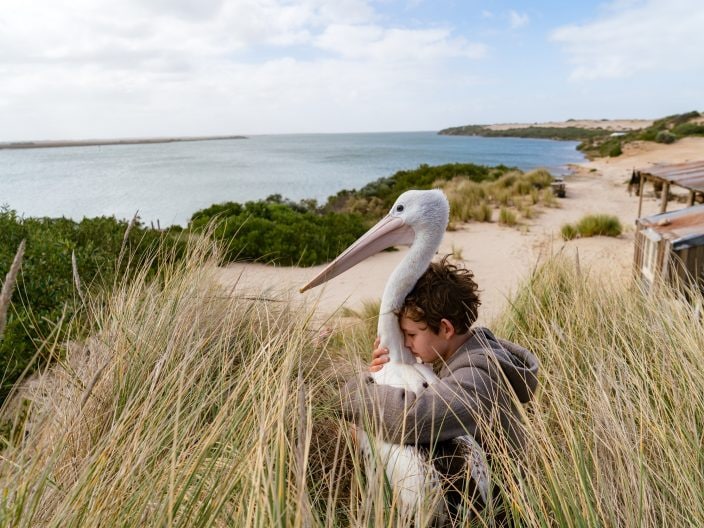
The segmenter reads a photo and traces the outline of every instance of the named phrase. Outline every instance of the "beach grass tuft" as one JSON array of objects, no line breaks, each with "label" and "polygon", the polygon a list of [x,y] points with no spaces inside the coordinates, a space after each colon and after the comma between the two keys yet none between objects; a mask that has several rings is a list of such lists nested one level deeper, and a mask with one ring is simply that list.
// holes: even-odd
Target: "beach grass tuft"
[{"label": "beach grass tuft", "polygon": [[516,213],[508,208],[502,207],[499,212],[499,224],[510,226],[514,226],[518,223],[518,219]]},{"label": "beach grass tuft", "polygon": [[622,234],[623,228],[619,220],[615,215],[599,214],[590,214],[583,217],[575,224],[566,224],[561,227],[561,234],[564,240],[570,240],[577,237],[607,236],[616,237]]}]

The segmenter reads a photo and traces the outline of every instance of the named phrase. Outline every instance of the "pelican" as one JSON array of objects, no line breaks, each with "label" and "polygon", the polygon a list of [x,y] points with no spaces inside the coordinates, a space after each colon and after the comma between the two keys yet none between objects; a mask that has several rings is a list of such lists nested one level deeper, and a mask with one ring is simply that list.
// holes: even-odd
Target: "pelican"
[{"label": "pelican", "polygon": [[[450,206],[441,190],[418,191],[411,190],[403,193],[396,201],[387,215],[329,264],[300,291],[304,292],[335,277],[372,255],[394,245],[410,245],[410,249],[387,281],[382,297],[378,325],[379,345],[389,350],[389,360],[382,369],[371,374],[375,383],[388,385],[418,393],[438,380],[430,365],[419,363],[404,345],[404,339],[396,314],[422,274],[426,271],[439,247],[448,223]],[[374,442],[363,432],[359,441],[365,454],[375,453],[383,463],[387,478],[397,496],[403,513],[414,516],[432,491],[439,490],[442,476],[428,459],[426,450],[414,446],[389,444],[377,438]],[[454,439],[460,447],[482,499],[486,500],[489,485],[488,472],[482,448],[470,435]],[[433,515],[441,515],[438,504]]]}]

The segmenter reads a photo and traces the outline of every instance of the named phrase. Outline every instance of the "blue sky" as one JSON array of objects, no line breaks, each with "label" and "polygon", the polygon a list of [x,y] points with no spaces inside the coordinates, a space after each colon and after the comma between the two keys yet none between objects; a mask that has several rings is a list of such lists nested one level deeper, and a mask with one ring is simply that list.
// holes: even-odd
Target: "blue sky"
[{"label": "blue sky", "polygon": [[473,0],[465,1],[395,0],[128,0],[4,0],[0,20],[0,141],[43,139],[185,135],[428,130],[469,123],[530,122],[576,118],[650,118],[704,108],[704,3],[700,0],[621,0],[595,2]]}]

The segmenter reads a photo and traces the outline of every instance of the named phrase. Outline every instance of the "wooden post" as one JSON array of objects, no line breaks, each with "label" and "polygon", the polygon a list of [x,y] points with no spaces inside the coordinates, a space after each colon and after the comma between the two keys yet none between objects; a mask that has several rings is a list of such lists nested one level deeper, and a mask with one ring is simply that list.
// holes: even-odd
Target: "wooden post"
[{"label": "wooden post", "polygon": [[644,173],[640,172],[639,191],[639,201],[637,218],[641,217],[642,208],[643,196],[645,179],[643,174]]},{"label": "wooden post", "polygon": [[688,201],[687,202],[687,206],[689,207],[693,206],[694,202],[695,195],[695,191],[694,190],[690,190],[689,193]]},{"label": "wooden post", "polygon": [[669,192],[669,186],[670,186],[669,182],[664,182],[662,193],[662,195],[660,213],[665,213],[667,209],[667,205]]}]

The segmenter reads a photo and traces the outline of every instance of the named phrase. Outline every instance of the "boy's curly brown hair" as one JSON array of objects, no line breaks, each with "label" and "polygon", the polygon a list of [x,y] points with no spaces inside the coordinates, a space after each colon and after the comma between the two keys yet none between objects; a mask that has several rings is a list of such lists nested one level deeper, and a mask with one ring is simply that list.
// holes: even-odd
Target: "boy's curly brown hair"
[{"label": "boy's curly brown hair", "polygon": [[441,319],[447,319],[452,323],[457,333],[462,334],[468,331],[477,318],[480,304],[478,286],[473,279],[474,275],[470,270],[458,267],[448,261],[449,254],[439,262],[433,262],[420,278],[410,293],[406,297],[404,304],[397,314],[399,319],[404,316],[416,322],[425,322],[436,335],[439,331]]}]

